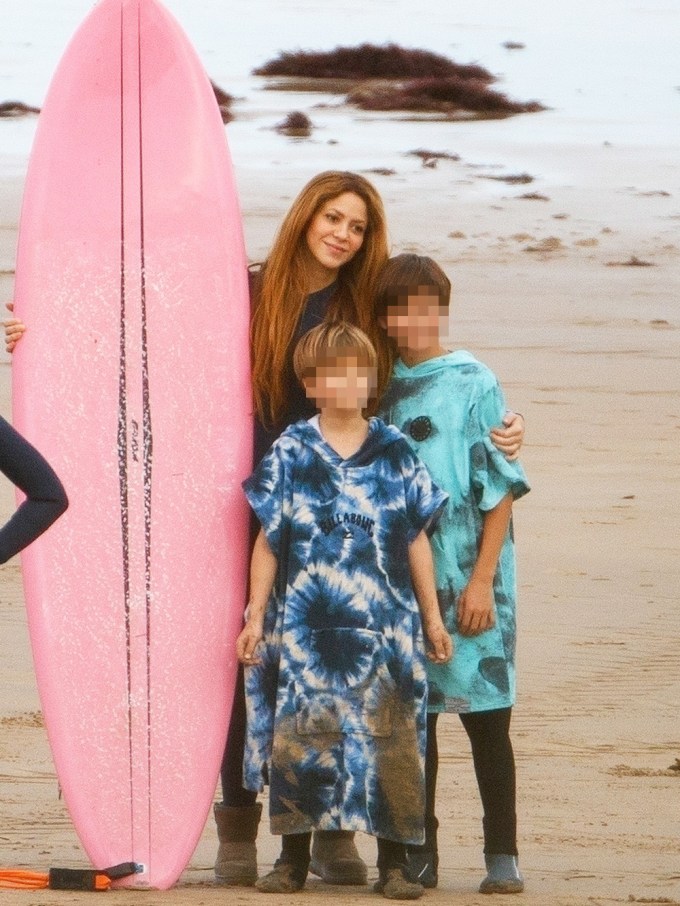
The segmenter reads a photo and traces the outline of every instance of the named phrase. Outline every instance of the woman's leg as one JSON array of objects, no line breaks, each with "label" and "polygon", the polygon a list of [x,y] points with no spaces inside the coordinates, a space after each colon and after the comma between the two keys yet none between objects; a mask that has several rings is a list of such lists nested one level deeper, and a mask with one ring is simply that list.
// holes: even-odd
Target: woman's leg
[{"label": "woman's leg", "polygon": [[[243,665],[239,663],[237,673],[232,710],[221,768],[221,781],[224,806],[241,808],[256,805],[257,793],[243,788],[243,765],[247,719],[246,714],[246,703]],[[249,525],[249,551],[251,556],[260,527],[259,522],[251,510]],[[258,431],[263,430],[257,422],[255,432],[257,448]]]},{"label": "woman's leg", "polygon": [[232,711],[226,744],[221,767],[221,778],[223,798],[223,805],[231,807],[246,807],[255,805],[257,798],[257,793],[243,788],[243,761],[245,744],[246,722],[246,709],[243,666],[239,664],[235,689]]},{"label": "woman's leg", "polygon": [[257,853],[255,844],[262,807],[256,800],[258,794],[243,788],[242,782],[246,719],[243,668],[239,666],[232,713],[221,771],[223,802],[215,804],[214,813],[218,832],[219,846],[215,867],[215,874],[218,881],[236,886],[251,886],[257,881]]}]

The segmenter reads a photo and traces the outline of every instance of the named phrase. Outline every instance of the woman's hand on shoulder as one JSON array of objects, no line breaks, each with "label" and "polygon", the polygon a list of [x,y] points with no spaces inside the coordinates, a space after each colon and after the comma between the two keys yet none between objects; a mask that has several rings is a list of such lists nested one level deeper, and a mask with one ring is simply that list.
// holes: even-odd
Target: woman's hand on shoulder
[{"label": "woman's hand on shoulder", "polygon": [[508,461],[513,461],[517,459],[524,440],[525,430],[525,423],[523,415],[508,410],[503,419],[503,427],[493,428],[489,435],[491,440]]},{"label": "woman's hand on shoulder", "polygon": [[[26,329],[25,324],[20,320],[16,318],[7,318],[2,322],[5,329],[5,334],[6,352],[12,353],[17,343],[23,335]],[[14,310],[14,302],[7,302],[6,307],[11,314]]]}]

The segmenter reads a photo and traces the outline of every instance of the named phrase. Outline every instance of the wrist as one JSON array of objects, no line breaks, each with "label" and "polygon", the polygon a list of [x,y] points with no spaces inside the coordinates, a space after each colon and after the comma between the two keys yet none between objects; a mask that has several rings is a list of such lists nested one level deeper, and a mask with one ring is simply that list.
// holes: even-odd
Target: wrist
[{"label": "wrist", "polygon": [[495,568],[491,569],[490,567],[476,567],[471,576],[468,585],[484,586],[486,588],[492,588],[495,575]]},{"label": "wrist", "polygon": [[264,620],[264,613],[263,608],[259,607],[252,601],[250,601],[247,606],[244,613],[244,622],[251,627],[258,627],[262,628]]},{"label": "wrist", "polygon": [[444,624],[441,615],[437,608],[436,612],[432,612],[421,615],[421,618],[424,630],[427,632],[444,628]]}]

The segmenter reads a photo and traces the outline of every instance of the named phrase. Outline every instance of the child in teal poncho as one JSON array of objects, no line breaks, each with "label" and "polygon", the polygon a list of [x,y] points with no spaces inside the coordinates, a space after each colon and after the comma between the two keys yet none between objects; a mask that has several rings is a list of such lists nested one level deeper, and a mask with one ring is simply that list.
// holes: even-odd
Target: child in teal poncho
[{"label": "child in teal poncho", "polygon": [[524,889],[517,863],[514,757],[509,732],[511,710],[515,697],[515,560],[511,516],[512,502],[530,490],[520,464],[508,461],[489,441],[489,430],[502,421],[505,410],[503,394],[493,373],[466,351],[451,352],[442,346],[440,331],[449,311],[450,281],[432,259],[410,254],[390,259],[382,273],[377,299],[377,316],[400,351],[387,392],[381,402],[381,417],[401,429],[438,484],[449,496],[447,507],[432,537],[439,601],[444,621],[455,642],[456,658],[447,665],[428,665],[428,711],[426,837],[425,846],[411,848],[409,858],[413,873],[428,887],[437,886],[437,820],[434,808],[438,759],[436,729],[438,715],[443,712],[458,713],[470,739],[484,813],[484,850],[487,872],[479,891],[507,893]]}]

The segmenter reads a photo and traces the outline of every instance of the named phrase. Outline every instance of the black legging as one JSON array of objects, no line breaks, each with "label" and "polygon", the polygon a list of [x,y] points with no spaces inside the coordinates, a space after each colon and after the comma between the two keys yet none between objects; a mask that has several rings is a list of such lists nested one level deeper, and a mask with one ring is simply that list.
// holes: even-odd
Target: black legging
[{"label": "black legging", "polygon": [[243,761],[245,742],[246,720],[246,713],[243,666],[239,664],[231,718],[221,768],[221,779],[224,805],[232,807],[244,807],[256,805],[257,793],[243,788]]},{"label": "black legging", "polygon": [[[483,807],[484,853],[518,855],[516,839],[516,792],[514,756],[509,733],[512,708],[460,714],[460,718],[470,740],[475,771]],[[438,762],[437,723],[438,714],[428,714],[426,761],[426,848],[436,849],[436,833],[438,825],[435,809]]]},{"label": "black legging", "polygon": [[[239,662],[231,715],[220,772],[224,805],[231,807],[244,807],[255,806],[257,799],[257,793],[243,788],[243,766],[246,730],[246,704],[244,684],[244,667]],[[255,461],[258,463],[266,449],[264,438],[264,429],[256,421],[255,440]],[[260,529],[259,522],[251,510],[249,525],[249,551],[251,558],[256,538]]]}]

